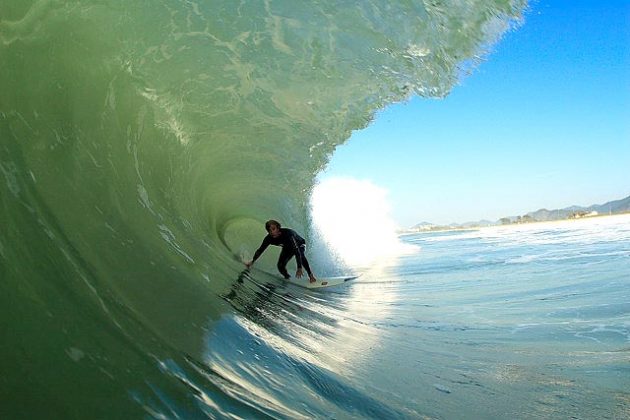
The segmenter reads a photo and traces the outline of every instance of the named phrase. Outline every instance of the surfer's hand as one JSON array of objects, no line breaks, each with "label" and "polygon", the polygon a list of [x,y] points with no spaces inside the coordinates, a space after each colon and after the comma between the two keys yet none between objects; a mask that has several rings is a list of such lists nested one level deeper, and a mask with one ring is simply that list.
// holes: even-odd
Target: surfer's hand
[{"label": "surfer's hand", "polygon": [[296,272],[296,276],[297,278],[301,278],[303,274],[303,272],[301,268],[299,268]]},{"label": "surfer's hand", "polygon": [[245,266],[248,268],[249,268],[253,265],[253,261],[247,261],[249,262],[245,262]]}]

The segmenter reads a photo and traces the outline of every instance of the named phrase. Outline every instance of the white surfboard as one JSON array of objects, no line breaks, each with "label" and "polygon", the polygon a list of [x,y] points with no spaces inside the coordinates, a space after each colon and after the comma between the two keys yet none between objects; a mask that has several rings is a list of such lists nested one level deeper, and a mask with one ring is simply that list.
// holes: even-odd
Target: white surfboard
[{"label": "white surfboard", "polygon": [[289,283],[299,286],[307,288],[321,288],[334,286],[342,284],[355,279],[359,277],[358,275],[347,276],[327,277],[317,278],[317,281],[313,283],[309,282],[308,276],[304,275],[301,279],[293,278],[286,280]]}]

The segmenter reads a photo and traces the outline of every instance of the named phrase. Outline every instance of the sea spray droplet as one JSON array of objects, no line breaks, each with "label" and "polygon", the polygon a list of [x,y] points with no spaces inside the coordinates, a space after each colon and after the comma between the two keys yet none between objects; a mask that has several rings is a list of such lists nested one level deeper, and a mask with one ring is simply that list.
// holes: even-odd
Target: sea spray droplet
[{"label": "sea spray droplet", "polygon": [[445,386],[440,384],[435,384],[433,385],[438,391],[448,394],[452,393],[451,392],[451,390]]},{"label": "sea spray droplet", "polygon": [[79,349],[77,348],[71,347],[66,350],[66,352],[68,355],[73,361],[78,362],[84,357],[85,357],[85,353]]},{"label": "sea spray droplet", "polygon": [[0,171],[4,175],[6,182],[8,188],[15,197],[19,197],[20,191],[21,191],[16,174],[18,173],[17,166],[12,161],[0,163]]}]

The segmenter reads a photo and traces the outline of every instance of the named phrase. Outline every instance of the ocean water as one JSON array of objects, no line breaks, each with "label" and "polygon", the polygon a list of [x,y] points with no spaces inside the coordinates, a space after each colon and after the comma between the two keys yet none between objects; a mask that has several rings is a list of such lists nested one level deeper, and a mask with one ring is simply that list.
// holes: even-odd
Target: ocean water
[{"label": "ocean water", "polygon": [[[204,364],[239,386],[239,393],[254,404],[263,402],[271,417],[310,418],[539,418],[622,419],[630,414],[630,215],[583,220],[487,228],[479,230],[424,233],[402,236],[406,251],[365,267],[360,278],[341,287],[307,292],[297,287],[261,282],[244,273],[225,297],[237,313],[222,318],[208,331]],[[176,367],[170,374],[188,375]]]},{"label": "ocean water", "polygon": [[[309,199],[315,180],[333,152],[355,130],[365,127],[379,108],[414,95],[441,97],[475,66],[505,31],[520,23],[524,0],[313,2],[259,1],[0,0],[0,418],[318,418],[517,417],[543,416],[618,417],[628,416],[628,219],[596,219],[594,227],[516,228],[403,237],[408,252],[360,268],[361,278],[341,289],[309,292],[281,282],[274,273],[273,251],[250,272],[243,271],[242,259],[261,242],[263,221],[273,217],[311,237]],[[333,254],[310,254],[315,267],[332,267]]]}]

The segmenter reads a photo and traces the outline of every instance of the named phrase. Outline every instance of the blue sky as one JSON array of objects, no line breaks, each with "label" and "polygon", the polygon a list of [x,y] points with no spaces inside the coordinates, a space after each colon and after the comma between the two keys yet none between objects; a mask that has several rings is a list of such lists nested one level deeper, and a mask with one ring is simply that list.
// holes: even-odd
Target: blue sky
[{"label": "blue sky", "polygon": [[403,228],[419,222],[447,223],[497,219],[543,208],[553,209],[576,205],[600,204],[630,195],[630,1],[539,0],[531,3],[523,25],[507,33],[473,74],[462,80],[445,99],[414,98],[408,102],[391,106],[380,112],[368,128],[354,133],[349,142],[338,148],[321,179],[345,177],[368,181],[386,190],[393,220]]}]

